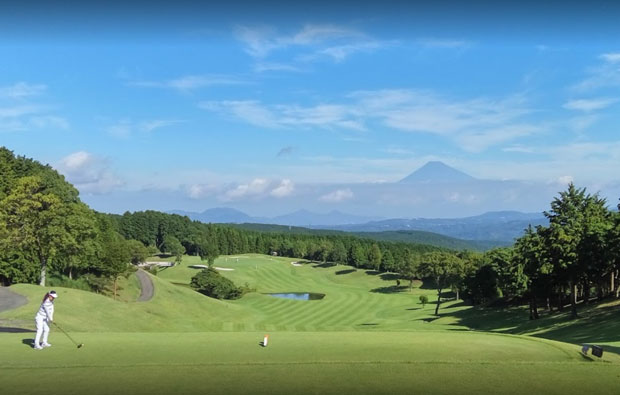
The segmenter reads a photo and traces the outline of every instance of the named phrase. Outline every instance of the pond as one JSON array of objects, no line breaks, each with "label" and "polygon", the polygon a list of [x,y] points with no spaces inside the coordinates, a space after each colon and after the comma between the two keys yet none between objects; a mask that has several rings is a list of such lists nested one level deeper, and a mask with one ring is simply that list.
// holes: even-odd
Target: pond
[{"label": "pond", "polygon": [[274,297],[290,299],[295,300],[319,300],[324,298],[326,294],[316,293],[312,293],[304,292],[306,293],[298,292],[292,292],[288,293],[270,293],[266,294]]}]

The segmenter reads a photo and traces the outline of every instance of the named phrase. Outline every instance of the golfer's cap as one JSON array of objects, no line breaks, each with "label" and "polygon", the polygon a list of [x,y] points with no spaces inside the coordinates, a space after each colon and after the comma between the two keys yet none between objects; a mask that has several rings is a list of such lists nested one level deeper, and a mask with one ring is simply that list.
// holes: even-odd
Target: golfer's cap
[{"label": "golfer's cap", "polygon": [[49,292],[49,296],[54,297],[52,298],[57,298],[58,296],[56,292],[52,290],[52,291]]}]

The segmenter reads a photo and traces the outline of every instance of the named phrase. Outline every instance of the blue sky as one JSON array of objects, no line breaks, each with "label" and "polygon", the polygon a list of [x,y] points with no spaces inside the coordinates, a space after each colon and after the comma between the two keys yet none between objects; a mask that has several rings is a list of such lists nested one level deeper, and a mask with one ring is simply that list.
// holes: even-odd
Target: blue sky
[{"label": "blue sky", "polygon": [[[543,6],[525,2],[501,6],[475,1],[466,8],[453,1],[432,3],[277,3],[236,3],[215,7],[190,3],[134,3],[130,6],[57,6],[52,3],[14,5],[0,16],[0,144],[15,152],[53,165],[78,187],[85,202],[106,213],[145,209],[201,211],[214,206],[236,207],[254,215],[276,215],[302,208],[323,212],[334,210],[380,216],[463,216],[495,209],[544,210],[552,197],[570,181],[606,196],[614,206],[620,196],[620,45],[619,8],[610,2],[594,2],[586,6],[550,2]],[[390,186],[430,160],[440,160],[479,179],[519,181],[485,190],[395,190]]]}]

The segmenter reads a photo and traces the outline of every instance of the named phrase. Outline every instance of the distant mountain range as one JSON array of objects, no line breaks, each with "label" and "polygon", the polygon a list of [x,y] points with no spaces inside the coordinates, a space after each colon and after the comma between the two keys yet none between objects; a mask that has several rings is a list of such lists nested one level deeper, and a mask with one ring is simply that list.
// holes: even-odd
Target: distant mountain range
[{"label": "distant mountain range", "polygon": [[382,219],[381,217],[363,216],[359,216],[345,213],[335,210],[325,214],[311,212],[306,210],[300,210],[284,215],[269,218],[267,217],[253,217],[241,211],[230,208],[214,208],[206,210],[201,213],[190,212],[178,210],[169,211],[169,213],[186,216],[193,220],[196,220],[207,223],[250,223],[271,224],[312,227],[335,226],[361,224]]},{"label": "distant mountain range", "polygon": [[549,222],[542,213],[524,213],[513,211],[487,212],[481,215],[463,218],[441,219],[416,218],[412,219],[391,219],[367,222],[363,224],[334,226],[328,228],[352,232],[374,232],[397,231],[419,230],[436,233],[460,239],[484,241],[494,241],[512,243],[515,238],[519,237],[528,226],[544,225]]},{"label": "distant mountain range", "polygon": [[210,223],[255,224],[269,224],[333,230],[357,233],[399,232],[396,238],[403,237],[407,238],[406,233],[416,231],[429,232],[457,239],[487,243],[486,245],[509,245],[530,225],[534,226],[548,223],[546,219],[541,213],[524,213],[513,211],[489,212],[481,215],[463,218],[443,219],[416,218],[410,219],[382,219],[378,220],[371,217],[358,216],[335,211],[325,214],[314,213],[306,210],[300,210],[290,214],[270,218],[264,217],[252,217],[241,211],[229,208],[213,208],[200,213],[189,212],[176,210],[170,213],[186,216],[193,220]]}]

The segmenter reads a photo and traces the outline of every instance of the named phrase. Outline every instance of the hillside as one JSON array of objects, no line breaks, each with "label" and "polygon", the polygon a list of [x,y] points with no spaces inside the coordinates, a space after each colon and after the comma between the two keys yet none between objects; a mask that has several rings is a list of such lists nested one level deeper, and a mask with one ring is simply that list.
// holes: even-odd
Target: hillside
[{"label": "hillside", "polygon": [[464,250],[485,251],[497,247],[510,245],[506,242],[478,240],[463,240],[431,232],[410,230],[408,231],[383,231],[377,232],[345,231],[322,229],[311,229],[309,228],[277,225],[245,223],[232,225],[239,228],[263,232],[290,234],[323,235],[329,235],[352,236],[380,241],[401,242],[415,244],[425,244],[430,246],[455,250]]}]

